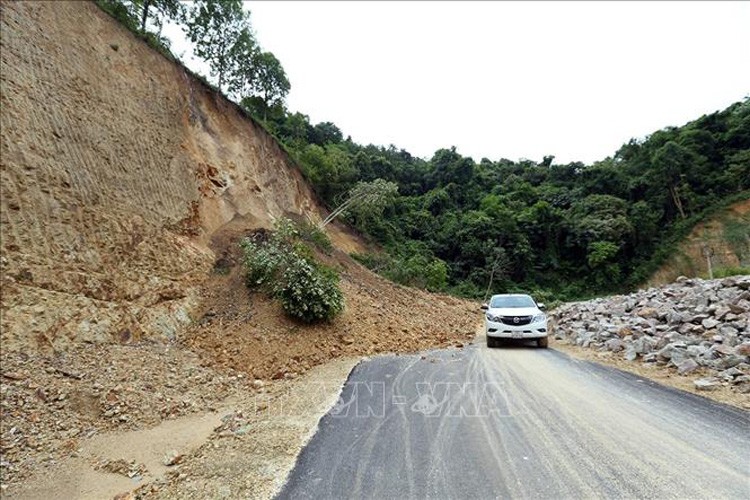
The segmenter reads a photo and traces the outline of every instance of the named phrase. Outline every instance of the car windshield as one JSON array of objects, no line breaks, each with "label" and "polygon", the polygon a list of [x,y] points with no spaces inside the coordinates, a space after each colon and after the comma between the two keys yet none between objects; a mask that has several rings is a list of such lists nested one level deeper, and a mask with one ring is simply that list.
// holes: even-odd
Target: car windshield
[{"label": "car windshield", "polygon": [[535,307],[536,305],[530,296],[496,296],[492,298],[490,305],[491,308],[516,308]]}]

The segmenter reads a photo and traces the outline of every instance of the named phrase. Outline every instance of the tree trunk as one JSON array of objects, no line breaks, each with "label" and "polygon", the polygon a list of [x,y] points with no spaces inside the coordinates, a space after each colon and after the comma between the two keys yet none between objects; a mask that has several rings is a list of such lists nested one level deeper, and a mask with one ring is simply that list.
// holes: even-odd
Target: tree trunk
[{"label": "tree trunk", "polygon": [[707,267],[709,279],[713,279],[712,258],[714,252],[708,245],[704,245],[702,249],[703,253],[706,258],[707,262]]},{"label": "tree trunk", "polygon": [[151,0],[144,0],[141,19],[141,33],[145,33],[146,24],[148,17],[148,11],[150,6]]},{"label": "tree trunk", "polygon": [[672,196],[673,201],[679,212],[682,219],[685,219],[686,217],[685,213],[683,209],[682,203],[677,192],[677,190],[674,186],[670,186],[669,190]]},{"label": "tree trunk", "polygon": [[486,302],[490,292],[494,276],[495,271],[495,267],[496,261],[494,261],[492,266],[491,273],[488,285],[483,302]]}]

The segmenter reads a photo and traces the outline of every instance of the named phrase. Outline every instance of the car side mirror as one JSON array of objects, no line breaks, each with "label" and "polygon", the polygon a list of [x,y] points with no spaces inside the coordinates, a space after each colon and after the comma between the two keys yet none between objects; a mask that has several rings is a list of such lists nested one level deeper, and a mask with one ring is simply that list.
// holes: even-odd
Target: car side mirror
[{"label": "car side mirror", "polygon": [[482,310],[488,310],[488,305],[486,304],[482,304],[481,307]]},{"label": "car side mirror", "polygon": [[541,303],[537,304],[537,305],[540,310],[544,310],[546,308],[545,304]]}]

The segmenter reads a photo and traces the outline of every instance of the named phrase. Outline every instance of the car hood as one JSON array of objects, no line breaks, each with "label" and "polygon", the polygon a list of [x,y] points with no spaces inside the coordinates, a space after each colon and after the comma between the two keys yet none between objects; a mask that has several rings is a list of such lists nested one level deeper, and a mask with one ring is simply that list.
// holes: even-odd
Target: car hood
[{"label": "car hood", "polygon": [[524,308],[489,308],[487,313],[497,316],[531,316],[543,313],[538,308],[534,307],[526,307]]}]

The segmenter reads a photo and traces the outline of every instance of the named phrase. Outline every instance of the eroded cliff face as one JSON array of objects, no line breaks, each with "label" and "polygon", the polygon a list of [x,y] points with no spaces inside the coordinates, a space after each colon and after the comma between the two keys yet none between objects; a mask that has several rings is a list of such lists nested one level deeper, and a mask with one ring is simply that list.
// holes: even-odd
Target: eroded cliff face
[{"label": "eroded cliff face", "polygon": [[[1,3],[0,122],[2,133],[0,156],[2,279],[2,342],[4,348],[46,347],[63,348],[71,342],[126,342],[154,335],[162,338],[178,336],[199,301],[198,286],[210,272],[216,257],[210,241],[223,230],[271,226],[275,218],[286,215],[319,218],[322,210],[309,186],[276,141],[229,103],[135,37],[90,2],[5,2]],[[333,242],[346,251],[362,250],[361,244],[341,227],[330,229]]]}]

